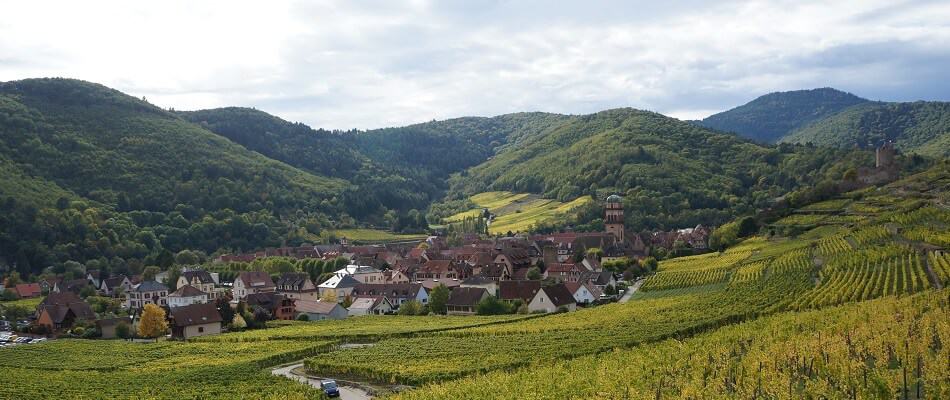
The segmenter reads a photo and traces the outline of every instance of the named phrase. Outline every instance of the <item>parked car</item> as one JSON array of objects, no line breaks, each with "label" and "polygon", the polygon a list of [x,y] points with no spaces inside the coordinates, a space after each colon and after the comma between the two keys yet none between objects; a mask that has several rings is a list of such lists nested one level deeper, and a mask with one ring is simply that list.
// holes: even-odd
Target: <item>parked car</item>
[{"label": "parked car", "polygon": [[340,393],[336,383],[334,380],[325,380],[321,382],[321,388],[328,397],[339,397]]}]

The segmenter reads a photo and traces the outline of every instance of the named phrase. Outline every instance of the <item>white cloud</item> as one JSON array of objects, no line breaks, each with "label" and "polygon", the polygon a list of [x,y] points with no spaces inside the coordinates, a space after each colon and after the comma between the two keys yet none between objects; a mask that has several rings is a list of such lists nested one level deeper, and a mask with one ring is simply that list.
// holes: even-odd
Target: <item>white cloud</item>
[{"label": "white cloud", "polygon": [[941,96],[950,88],[940,72],[950,70],[950,3],[864,0],[827,3],[754,1],[704,2],[637,3],[614,1],[557,5],[543,1],[499,2],[261,2],[239,1],[201,2],[5,2],[0,20],[0,81],[43,76],[64,76],[99,82],[166,107],[193,109],[233,105],[257,107],[285,118],[324,128],[373,128],[469,115],[490,115],[521,111],[546,111],[578,114],[627,105],[693,119],[742,103],[769,91],[831,86],[871,97],[900,100]]}]

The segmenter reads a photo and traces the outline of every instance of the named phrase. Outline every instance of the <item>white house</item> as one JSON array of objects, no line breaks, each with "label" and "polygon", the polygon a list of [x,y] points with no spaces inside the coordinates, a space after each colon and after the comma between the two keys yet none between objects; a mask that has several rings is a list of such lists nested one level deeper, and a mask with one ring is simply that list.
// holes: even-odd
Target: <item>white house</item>
[{"label": "white house", "polygon": [[366,296],[364,297],[356,297],[348,310],[350,316],[377,315],[386,314],[392,312],[393,306],[385,296]]},{"label": "white house", "polygon": [[215,289],[216,281],[211,273],[203,270],[187,270],[182,273],[177,282],[177,287],[181,288],[182,287],[188,285],[192,286],[202,292],[207,294],[208,299],[215,299],[217,294]]},{"label": "white house", "polygon": [[569,311],[576,311],[576,300],[564,284],[552,285],[554,286],[543,287],[536,293],[533,299],[529,303],[527,308],[531,311],[542,311],[550,313],[556,311],[562,307]]},{"label": "white house", "polygon": [[571,293],[578,304],[589,304],[599,299],[600,291],[598,290],[592,290],[586,283],[576,282],[568,282],[564,284]]},{"label": "white house", "polygon": [[171,309],[171,322],[170,327],[174,338],[187,339],[194,337],[217,334],[221,332],[222,318],[214,304],[195,304]]},{"label": "white house", "polygon": [[423,285],[416,283],[410,283],[408,284],[360,284],[355,287],[352,292],[353,296],[357,297],[374,296],[385,296],[396,310],[406,301],[415,300],[423,304],[427,304],[429,297],[427,292]]},{"label": "white house", "polygon": [[209,295],[195,287],[190,285],[184,285],[168,296],[167,301],[170,308],[180,307],[195,304],[201,304],[209,302]]},{"label": "white house", "polygon": [[167,306],[168,287],[156,281],[145,281],[126,293],[126,299],[125,308],[140,309],[146,304],[154,304],[160,306]]},{"label": "white house", "polygon": [[299,299],[315,301],[319,299],[319,291],[316,285],[315,286],[306,273],[295,273],[289,272],[281,275],[277,283],[277,292],[284,295],[288,298],[296,300]]},{"label": "white house", "polygon": [[349,275],[334,275],[326,281],[318,285],[318,290],[319,296],[323,297],[329,292],[333,292],[336,297],[338,302],[342,303],[346,297],[351,295],[355,287],[361,283]]},{"label": "white house", "polygon": [[266,293],[273,292],[277,289],[274,283],[266,272],[256,271],[252,272],[241,272],[234,282],[232,290],[235,300],[241,301],[249,294]]},{"label": "white house", "polygon": [[350,276],[361,283],[374,284],[381,284],[386,282],[385,274],[381,271],[371,266],[347,265],[347,266],[334,272],[334,275],[339,276]]}]

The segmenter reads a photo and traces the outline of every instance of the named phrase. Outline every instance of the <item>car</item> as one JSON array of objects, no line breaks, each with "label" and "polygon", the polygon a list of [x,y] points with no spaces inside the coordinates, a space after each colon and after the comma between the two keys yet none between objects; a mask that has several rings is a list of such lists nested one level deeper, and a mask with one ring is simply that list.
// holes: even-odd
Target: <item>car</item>
[{"label": "car", "polygon": [[334,380],[323,380],[320,385],[324,393],[329,397],[339,397],[340,395],[339,388]]}]

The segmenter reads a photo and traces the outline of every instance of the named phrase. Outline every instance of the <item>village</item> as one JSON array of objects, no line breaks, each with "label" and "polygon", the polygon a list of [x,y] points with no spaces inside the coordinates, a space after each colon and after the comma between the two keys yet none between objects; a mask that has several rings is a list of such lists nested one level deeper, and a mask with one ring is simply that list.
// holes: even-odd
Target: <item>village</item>
[{"label": "village", "polygon": [[[151,275],[105,276],[96,270],[88,270],[83,278],[66,280],[61,277],[50,277],[36,282],[4,283],[0,291],[21,301],[38,300],[34,309],[8,309],[0,322],[0,347],[26,344],[61,337],[142,340],[162,338],[183,340],[230,331],[266,327],[269,320],[317,321],[375,315],[464,315],[551,313],[567,312],[629,298],[636,282],[656,269],[656,251],[696,254],[708,251],[709,228],[701,226],[681,230],[635,233],[626,230],[621,196],[610,195],[604,203],[604,232],[566,232],[486,238],[468,234],[461,245],[449,246],[444,236],[431,236],[420,242],[365,245],[349,245],[345,239],[336,244],[270,248],[255,253],[218,255],[208,266],[185,267],[175,278],[166,270]],[[316,280],[305,271],[273,273],[257,270],[245,270],[223,275],[221,265],[245,265],[274,257],[301,260],[318,260],[340,267]],[[233,281],[221,276],[234,275]]]}]

